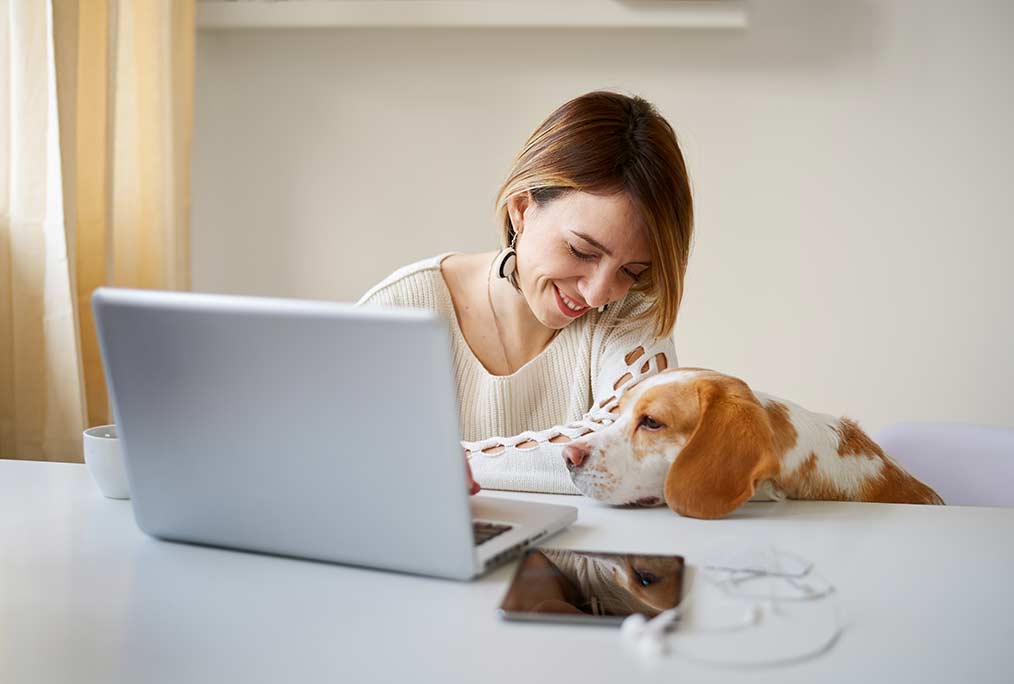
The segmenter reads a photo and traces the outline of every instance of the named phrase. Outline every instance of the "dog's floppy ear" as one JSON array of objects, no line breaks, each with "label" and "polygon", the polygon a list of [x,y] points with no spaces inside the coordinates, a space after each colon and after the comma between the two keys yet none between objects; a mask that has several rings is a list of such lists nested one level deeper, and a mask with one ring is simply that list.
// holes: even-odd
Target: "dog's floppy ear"
[{"label": "dog's floppy ear", "polygon": [[697,427],[670,467],[664,484],[664,497],[669,507],[680,515],[698,518],[718,518],[733,511],[754,495],[756,482],[777,475],[780,467],[773,453],[773,434],[764,408],[750,395],[728,391],[719,383],[703,381],[698,383],[700,415]]}]

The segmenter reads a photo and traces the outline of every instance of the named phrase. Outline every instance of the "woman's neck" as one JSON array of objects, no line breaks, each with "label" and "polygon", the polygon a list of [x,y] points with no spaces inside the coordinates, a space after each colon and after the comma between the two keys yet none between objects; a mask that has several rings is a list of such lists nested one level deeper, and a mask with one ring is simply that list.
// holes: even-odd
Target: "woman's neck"
[{"label": "woman's neck", "polygon": [[515,370],[521,365],[540,353],[554,337],[557,331],[544,325],[536,318],[523,294],[514,289],[508,280],[500,277],[496,272],[496,264],[491,265],[498,253],[491,252],[477,255],[478,277],[482,278],[482,287],[489,290],[486,302],[491,298],[494,310],[508,355]]}]

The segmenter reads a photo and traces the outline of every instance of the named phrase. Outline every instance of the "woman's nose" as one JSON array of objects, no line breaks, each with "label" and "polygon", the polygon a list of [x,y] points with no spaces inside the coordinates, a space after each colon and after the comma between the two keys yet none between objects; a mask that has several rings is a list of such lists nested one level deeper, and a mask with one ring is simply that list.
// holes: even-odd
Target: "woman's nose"
[{"label": "woman's nose", "polygon": [[622,298],[625,292],[622,284],[618,282],[617,278],[605,272],[605,269],[600,268],[589,278],[585,280],[583,286],[579,286],[579,290],[585,302],[589,307],[596,308]]}]

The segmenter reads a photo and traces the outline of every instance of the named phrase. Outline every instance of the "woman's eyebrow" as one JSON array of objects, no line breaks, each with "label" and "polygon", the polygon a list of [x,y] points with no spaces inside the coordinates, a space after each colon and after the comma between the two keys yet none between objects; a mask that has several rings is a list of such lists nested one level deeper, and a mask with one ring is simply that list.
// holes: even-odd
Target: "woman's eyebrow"
[{"label": "woman's eyebrow", "polygon": [[[572,231],[573,234],[585,240],[595,248],[603,252],[608,256],[612,256],[612,252],[604,246],[589,236],[578,231]],[[636,264],[640,264],[650,266],[650,262],[642,262],[630,262]]]}]

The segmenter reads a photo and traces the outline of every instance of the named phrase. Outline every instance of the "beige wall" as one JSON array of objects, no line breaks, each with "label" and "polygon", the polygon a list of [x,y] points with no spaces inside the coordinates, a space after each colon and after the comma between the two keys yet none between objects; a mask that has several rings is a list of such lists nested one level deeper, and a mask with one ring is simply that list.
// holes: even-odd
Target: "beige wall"
[{"label": "beige wall", "polygon": [[203,31],[198,35],[193,207],[193,284],[196,291],[350,300],[400,265],[446,250],[474,251],[494,247],[493,200],[512,157],[535,126],[558,104],[589,89],[614,88],[642,95],[657,105],[680,136],[695,188],[698,229],[676,341],[681,365],[705,366],[740,376],[757,389],[790,399],[814,410],[850,415],[872,431],[899,420],[955,420],[1014,427],[1014,306],[1014,198],[1014,2],[812,2],[752,2],[747,30],[355,29]]}]

